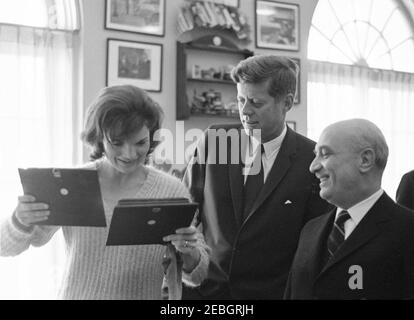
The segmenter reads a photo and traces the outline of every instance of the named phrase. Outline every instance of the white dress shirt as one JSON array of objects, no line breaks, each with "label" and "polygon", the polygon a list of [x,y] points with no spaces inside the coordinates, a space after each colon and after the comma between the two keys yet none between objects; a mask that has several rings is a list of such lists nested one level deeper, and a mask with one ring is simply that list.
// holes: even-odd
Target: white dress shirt
[{"label": "white dress shirt", "polygon": [[[346,221],[344,225],[345,233],[345,238],[346,240],[367,213],[382,195],[384,191],[383,189],[380,189],[366,199],[358,203],[350,208],[346,210],[348,212],[351,218]],[[335,221],[338,217],[339,213],[346,209],[339,208],[338,206],[336,213]]]},{"label": "white dress shirt", "polygon": [[[262,155],[263,174],[264,178],[264,182],[265,182],[277,156],[279,152],[282,143],[286,135],[287,128],[285,123],[282,133],[277,137],[267,142],[263,143],[264,148],[264,152]],[[253,150],[254,150],[254,158],[257,152],[260,152],[260,142],[253,137],[253,139],[249,139]],[[244,178],[244,183],[246,182],[249,171],[247,169],[247,173]],[[248,157],[247,153],[248,151],[248,147],[246,153],[246,158]]]}]

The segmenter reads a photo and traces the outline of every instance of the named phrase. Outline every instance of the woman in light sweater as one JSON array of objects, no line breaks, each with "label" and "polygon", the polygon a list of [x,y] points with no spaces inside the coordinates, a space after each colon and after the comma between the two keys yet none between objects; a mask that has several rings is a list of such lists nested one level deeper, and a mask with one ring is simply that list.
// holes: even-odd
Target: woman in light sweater
[{"label": "woman in light sweater", "polygon": [[[65,299],[163,299],[161,288],[164,280],[163,255],[168,254],[171,259],[171,247],[180,253],[177,261],[181,262],[179,266],[171,262],[165,274],[175,274],[182,269],[182,281],[192,286],[199,285],[206,275],[208,262],[208,249],[201,234],[194,226],[177,230],[175,234],[164,238],[168,242],[170,251],[166,251],[166,246],[159,245],[125,246],[105,246],[109,228],[75,227],[62,227],[66,246],[67,257],[64,275],[58,297]],[[148,95],[145,91],[133,86],[124,85],[104,88],[89,108],[82,139],[92,147],[91,162],[85,165],[85,169],[97,170],[107,223],[109,227],[113,210],[118,201],[123,198],[160,198],[189,197],[189,193],[178,179],[146,165],[148,158],[158,143],[153,138],[155,131],[160,128],[163,115],[162,109]],[[0,226],[0,255],[5,256],[12,256],[20,254],[31,246],[41,246],[47,243],[59,228],[55,226],[35,225],[34,223],[47,220],[50,213],[46,204],[37,202],[33,196],[26,195],[18,197],[18,205],[12,216]],[[176,277],[175,281],[169,280],[170,298],[180,298],[181,278]],[[174,272],[167,272],[170,267]]]}]

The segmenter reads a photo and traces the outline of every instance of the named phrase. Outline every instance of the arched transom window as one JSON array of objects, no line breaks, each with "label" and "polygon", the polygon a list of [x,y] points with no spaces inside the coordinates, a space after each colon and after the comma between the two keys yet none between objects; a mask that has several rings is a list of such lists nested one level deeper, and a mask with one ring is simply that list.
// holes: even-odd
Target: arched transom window
[{"label": "arched transom window", "polygon": [[414,73],[414,60],[412,54],[414,50],[414,42],[412,29],[405,7],[401,1],[389,0],[320,0],[315,11],[309,36],[308,55],[309,59],[356,65],[380,69],[388,69]]}]

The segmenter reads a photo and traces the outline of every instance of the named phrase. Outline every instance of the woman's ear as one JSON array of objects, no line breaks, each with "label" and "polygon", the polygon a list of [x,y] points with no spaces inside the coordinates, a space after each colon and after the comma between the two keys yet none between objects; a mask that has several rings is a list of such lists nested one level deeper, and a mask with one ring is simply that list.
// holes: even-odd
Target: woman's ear
[{"label": "woman's ear", "polygon": [[367,172],[371,170],[375,165],[376,156],[375,151],[371,148],[366,148],[360,152],[360,170],[363,172]]}]

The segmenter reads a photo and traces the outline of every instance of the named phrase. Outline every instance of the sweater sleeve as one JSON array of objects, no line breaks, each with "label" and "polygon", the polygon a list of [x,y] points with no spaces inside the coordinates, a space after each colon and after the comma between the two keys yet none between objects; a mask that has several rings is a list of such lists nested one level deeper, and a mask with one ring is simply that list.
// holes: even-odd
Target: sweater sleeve
[{"label": "sweater sleeve", "polygon": [[197,246],[200,251],[200,260],[197,266],[189,273],[188,273],[183,270],[183,281],[187,286],[194,287],[199,286],[207,276],[209,263],[209,259],[211,250],[209,246],[205,243],[204,237],[202,233],[202,226],[201,223],[198,227],[199,231],[198,236],[198,246]]},{"label": "sweater sleeve", "polygon": [[20,227],[14,222],[12,217],[0,222],[0,256],[15,256],[27,250],[31,245],[37,247],[44,245],[51,239],[53,235],[59,228],[54,226],[45,226],[35,225],[34,227],[25,230]]}]

